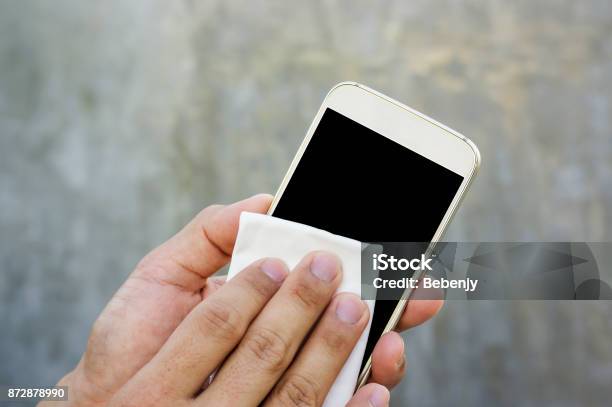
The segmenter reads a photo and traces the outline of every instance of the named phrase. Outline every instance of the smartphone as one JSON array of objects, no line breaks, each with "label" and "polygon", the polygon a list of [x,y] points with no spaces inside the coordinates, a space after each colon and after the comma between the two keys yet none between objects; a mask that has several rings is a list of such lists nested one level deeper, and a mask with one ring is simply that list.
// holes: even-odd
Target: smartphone
[{"label": "smartphone", "polygon": [[[315,117],[274,199],[269,211],[270,215],[308,225],[364,242],[434,242],[440,239],[478,170],[481,157],[476,146],[464,136],[412,109],[361,84],[345,81],[332,88]],[[358,387],[366,383],[371,367],[371,353],[379,338],[397,325],[410,294],[407,290],[399,301],[376,300],[371,327],[358,381]]]}]

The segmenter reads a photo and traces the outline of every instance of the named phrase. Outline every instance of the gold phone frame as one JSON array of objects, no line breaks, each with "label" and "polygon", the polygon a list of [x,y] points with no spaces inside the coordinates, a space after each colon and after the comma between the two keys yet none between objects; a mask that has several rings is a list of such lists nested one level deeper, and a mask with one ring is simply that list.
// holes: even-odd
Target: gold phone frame
[{"label": "gold phone frame", "polygon": [[[272,214],[312,137],[326,109],[330,108],[427,158],[462,176],[464,179],[436,231],[427,252],[430,253],[434,246],[441,238],[479,170],[481,159],[479,151],[473,142],[461,134],[411,108],[361,84],[354,82],[343,82],[334,86],[326,96],[276,193],[268,213]],[[398,303],[381,336],[395,328],[403,312],[413,290],[406,289]],[[371,370],[371,355],[359,375],[356,389],[366,384]],[[414,277],[421,278],[422,274]]]}]

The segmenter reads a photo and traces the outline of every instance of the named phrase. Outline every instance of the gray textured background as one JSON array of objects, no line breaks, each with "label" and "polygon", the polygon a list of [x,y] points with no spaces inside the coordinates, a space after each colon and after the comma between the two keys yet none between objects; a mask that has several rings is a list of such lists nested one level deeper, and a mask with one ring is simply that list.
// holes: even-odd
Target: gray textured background
[{"label": "gray textured background", "polygon": [[[327,89],[340,80],[357,80],[400,100],[471,137],[480,147],[484,159],[482,172],[447,235],[456,240],[612,240],[612,4],[608,1],[347,1],[286,2],[166,1],[2,0],[0,10],[0,384],[51,384],[75,364],[84,347],[91,322],[137,261],[148,250],[169,236],[206,204],[235,200],[259,191],[275,191]],[[394,395],[394,403],[424,406],[541,406],[610,405],[612,374],[612,303],[504,302],[449,303],[435,321],[406,335],[410,371]]]}]

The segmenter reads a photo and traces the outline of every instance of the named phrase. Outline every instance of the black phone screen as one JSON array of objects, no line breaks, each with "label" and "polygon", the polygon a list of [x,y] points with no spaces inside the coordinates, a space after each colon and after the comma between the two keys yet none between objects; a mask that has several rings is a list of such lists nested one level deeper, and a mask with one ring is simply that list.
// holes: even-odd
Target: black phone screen
[{"label": "black phone screen", "polygon": [[[463,177],[356,122],[329,108],[324,113],[313,135],[272,214],[277,217],[305,224],[364,242],[426,242],[431,241],[462,182]],[[377,300],[362,368],[363,368],[398,302]]]}]

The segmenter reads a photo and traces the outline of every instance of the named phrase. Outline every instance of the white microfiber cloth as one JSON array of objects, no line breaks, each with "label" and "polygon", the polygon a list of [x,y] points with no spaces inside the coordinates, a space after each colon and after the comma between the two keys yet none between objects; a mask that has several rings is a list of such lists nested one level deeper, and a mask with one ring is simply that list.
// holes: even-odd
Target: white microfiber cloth
[{"label": "white microfiber cloth", "polygon": [[[227,278],[230,279],[253,262],[264,257],[273,257],[282,259],[292,270],[306,254],[315,250],[325,250],[336,254],[342,261],[343,279],[337,292],[351,292],[361,296],[361,242],[337,235],[309,226],[265,215],[243,212],[240,218],[239,229]],[[343,406],[351,399],[357,382],[359,371],[364,354],[371,323],[371,317],[374,312],[374,300],[367,300],[370,313],[370,320],[367,326],[335,381],[324,402],[324,407]]]}]

